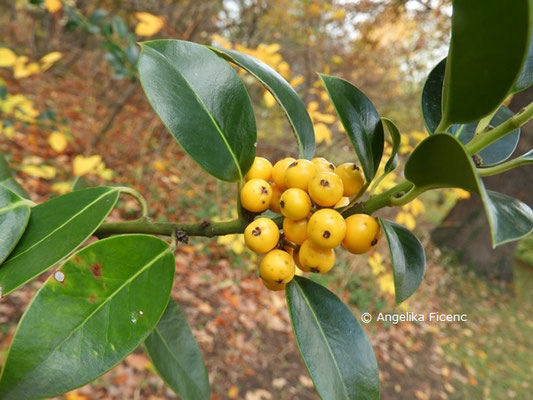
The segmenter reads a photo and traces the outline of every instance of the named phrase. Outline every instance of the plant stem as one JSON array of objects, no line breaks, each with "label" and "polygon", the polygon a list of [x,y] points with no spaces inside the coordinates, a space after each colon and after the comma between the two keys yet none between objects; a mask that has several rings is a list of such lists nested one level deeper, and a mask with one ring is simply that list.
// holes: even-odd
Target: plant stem
[{"label": "plant stem", "polygon": [[450,124],[443,120],[441,120],[439,124],[435,130],[434,133],[437,133],[442,132],[440,133],[446,132],[450,125]]},{"label": "plant stem", "polygon": [[523,158],[519,157],[514,159],[513,159],[495,166],[485,168],[481,168],[477,169],[478,172],[481,177],[485,177],[495,175],[509,170],[515,168],[519,166],[533,163],[532,159]]},{"label": "plant stem", "polygon": [[467,151],[471,156],[478,153],[492,143],[498,140],[507,134],[520,127],[525,124],[533,118],[533,102],[523,109],[517,114],[512,117],[505,122],[493,129],[482,133],[476,136],[465,146]]},{"label": "plant stem", "polygon": [[[146,217],[131,221],[109,222],[105,222],[95,231],[95,236],[100,237],[121,234],[149,234],[171,236],[174,232],[181,231],[190,236],[197,236],[210,237],[242,233],[249,223],[249,219],[243,218],[220,222],[211,222],[207,221],[190,223],[155,222]],[[392,199],[402,192],[406,192],[412,187],[412,183],[405,181],[387,191],[378,195],[372,196],[364,202],[356,204],[342,212],[342,216],[346,217],[356,213],[362,213],[371,214],[382,208],[392,205]],[[272,220],[280,227],[282,227],[283,217],[277,217]]]}]

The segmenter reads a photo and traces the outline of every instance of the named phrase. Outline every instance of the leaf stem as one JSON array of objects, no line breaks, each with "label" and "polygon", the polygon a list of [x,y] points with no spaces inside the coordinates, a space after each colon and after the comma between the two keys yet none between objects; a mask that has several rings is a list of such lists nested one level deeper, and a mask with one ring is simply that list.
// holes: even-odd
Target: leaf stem
[{"label": "leaf stem", "polygon": [[147,203],[143,196],[137,191],[134,189],[127,187],[118,187],[119,191],[122,193],[127,194],[131,196],[137,200],[141,208],[141,216],[144,218],[148,217],[149,212]]},{"label": "leaf stem", "polygon": [[477,169],[478,172],[481,177],[486,177],[498,174],[510,170],[519,166],[525,165],[533,163],[533,159],[529,159],[520,157],[513,159],[495,166],[485,168],[481,168]]},{"label": "leaf stem", "polygon": [[531,103],[515,115],[495,128],[475,136],[465,147],[468,153],[471,155],[477,154],[492,143],[498,140],[507,134],[527,123],[533,118],[533,103]]}]

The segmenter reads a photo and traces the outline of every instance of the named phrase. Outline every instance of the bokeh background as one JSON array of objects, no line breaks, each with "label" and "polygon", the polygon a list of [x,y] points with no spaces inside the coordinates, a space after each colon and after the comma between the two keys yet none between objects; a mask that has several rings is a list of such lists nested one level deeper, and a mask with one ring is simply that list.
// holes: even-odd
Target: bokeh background
[{"label": "bokeh background", "polygon": [[[448,0],[145,0],[13,0],[0,0],[0,147],[34,201],[40,202],[71,190],[73,182],[80,177],[92,185],[117,184],[133,186],[147,197],[153,219],[164,221],[224,220],[235,216],[236,186],[212,178],[190,160],[162,125],[146,101],[136,75],[137,42],[154,38],[175,38],[236,49],[263,60],[285,77],[304,99],[316,129],[317,154],[337,163],[357,160],[316,73],[332,74],[350,80],[370,97],[382,115],[394,120],[402,131],[402,161],[426,135],[418,104],[425,76],[447,53],[451,7]],[[428,261],[426,277],[419,290],[406,302],[396,307],[389,256],[385,242],[367,256],[338,255],[338,263],[328,276],[312,277],[338,294],[358,316],[362,313],[468,313],[468,323],[383,323],[374,321],[364,326],[375,350],[380,368],[383,399],[530,399],[533,386],[533,238],[491,252],[479,204],[462,190],[442,190],[428,194],[399,209],[379,212],[414,231],[425,245]],[[294,343],[283,294],[265,291],[256,276],[258,258],[245,248],[241,235],[232,235],[216,239],[194,238],[177,250],[176,277],[173,295],[183,307],[205,357],[215,399],[318,399]],[[71,400],[110,399],[175,399],[175,395],[165,387],[140,349],[100,379],[61,398]],[[254,105],[259,133],[258,154],[273,161],[296,154],[296,142],[285,117],[271,96],[250,76],[240,71]],[[0,365],[4,362],[16,323],[47,274],[0,301]],[[532,194],[525,183],[531,168],[488,184],[530,202]],[[124,197],[110,218],[116,220],[138,217],[136,201]],[[533,101],[533,93],[527,92],[511,101],[511,108]],[[393,186],[400,176],[391,174],[377,187],[378,192]]]}]

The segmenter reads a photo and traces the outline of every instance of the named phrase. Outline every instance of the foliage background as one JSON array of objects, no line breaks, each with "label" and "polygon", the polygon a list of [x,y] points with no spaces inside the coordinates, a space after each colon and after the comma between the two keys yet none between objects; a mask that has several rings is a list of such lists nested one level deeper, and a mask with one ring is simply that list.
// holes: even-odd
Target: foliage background
[{"label": "foliage background", "polygon": [[[0,95],[0,147],[37,203],[69,190],[76,177],[82,176],[92,184],[119,183],[135,187],[147,197],[154,219],[167,220],[227,219],[233,215],[235,187],[212,179],[192,162],[166,132],[144,98],[129,59],[134,59],[134,41],[154,37],[171,37],[238,49],[265,61],[283,75],[303,97],[315,125],[318,154],[338,164],[355,157],[315,72],[323,72],[351,80],[369,96],[382,114],[396,121],[403,134],[401,154],[405,156],[426,136],[420,115],[419,98],[424,76],[446,53],[451,5],[445,0],[392,1],[382,0],[337,1],[313,0],[229,0],[137,1],[131,0],[69,1],[47,0],[39,6],[28,0],[0,3]],[[430,243],[429,234],[458,199],[467,196],[461,191],[447,190],[429,194],[387,216],[416,231],[425,244],[429,267],[422,288],[405,304],[394,307],[393,285],[386,244],[367,257],[341,257],[332,274],[316,279],[329,286],[351,305],[356,315],[365,312],[468,313],[469,322],[461,324],[415,323],[386,324],[373,322],[366,327],[380,364],[383,399],[527,399],[531,388],[532,307],[532,239],[526,239],[519,249],[513,286],[478,280],[472,273]],[[294,343],[282,294],[266,292],[256,278],[257,257],[245,249],[241,236],[225,236],[217,240],[195,239],[178,250],[174,297],[183,305],[206,359],[216,399],[317,399]],[[87,386],[63,396],[67,399],[150,399],[173,398],[142,353],[135,353],[105,376]],[[258,154],[274,160],[297,153],[290,127],[270,95],[249,76],[241,74],[254,103],[259,133]],[[0,359],[2,363],[19,316],[40,282],[33,282],[0,303]],[[119,63],[116,50],[102,32],[90,27],[120,16],[133,37],[113,37],[113,43],[126,52]],[[138,214],[135,202],[125,197],[111,219],[130,218]],[[383,190],[395,184],[393,174],[377,190]],[[89,24],[73,27],[74,15]]]}]

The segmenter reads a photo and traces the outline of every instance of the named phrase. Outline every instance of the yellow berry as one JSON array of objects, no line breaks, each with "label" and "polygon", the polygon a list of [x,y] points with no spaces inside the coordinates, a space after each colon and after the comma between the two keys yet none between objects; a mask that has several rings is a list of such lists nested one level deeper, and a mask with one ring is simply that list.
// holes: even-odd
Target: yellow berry
[{"label": "yellow berry", "polygon": [[341,214],[333,209],[321,209],[314,213],[309,220],[307,229],[308,237],[311,240],[317,245],[322,247],[331,248],[335,247],[341,243],[345,236],[346,232],[346,224]]},{"label": "yellow berry", "polygon": [[334,206],[334,208],[338,208],[348,206],[350,202],[350,199],[347,197],[342,197]]},{"label": "yellow berry", "polygon": [[270,206],[272,195],[272,188],[265,180],[259,179],[250,179],[242,188],[240,194],[241,203],[244,208],[252,212],[261,212],[266,210]]},{"label": "yellow berry", "polygon": [[270,180],[272,176],[272,171],[273,167],[269,160],[262,157],[255,157],[254,161],[248,172],[245,177],[245,180],[248,181],[252,179],[262,179],[266,181]]},{"label": "yellow berry", "polygon": [[322,157],[316,157],[311,160],[311,161],[315,166],[318,172],[319,171],[325,171],[334,172],[335,168],[335,165],[326,159]]},{"label": "yellow berry", "polygon": [[364,254],[371,250],[378,242],[380,234],[380,227],[375,218],[366,214],[354,214],[346,219],[346,233],[342,244],[345,249],[351,253],[356,254]]},{"label": "yellow berry", "polygon": [[288,157],[283,159],[276,162],[272,170],[272,178],[274,182],[279,188],[282,191],[286,189],[285,182],[285,173],[289,165],[295,161],[295,159],[291,157]]},{"label": "yellow berry", "polygon": [[317,204],[323,207],[330,207],[335,205],[342,197],[344,192],[343,183],[339,176],[332,172],[323,171],[314,176],[311,180],[308,187],[308,191],[312,201]]},{"label": "yellow berry", "polygon": [[307,219],[297,220],[292,220],[286,217],[283,222],[283,231],[286,239],[293,243],[300,245],[307,239],[307,226],[308,222]]},{"label": "yellow berry", "polygon": [[282,193],[277,184],[273,183],[271,186],[272,190],[272,196],[270,204],[270,210],[276,213],[281,213],[280,202],[280,200]]},{"label": "yellow berry", "polygon": [[260,277],[264,280],[271,282],[275,282],[279,284],[287,283],[293,279],[295,272],[295,264],[290,254],[285,251],[276,249],[271,251],[266,254],[260,264]]},{"label": "yellow berry", "polygon": [[303,219],[307,217],[311,209],[311,202],[309,197],[306,192],[298,188],[289,188],[281,195],[280,202],[281,213],[286,217],[293,220],[299,220]]},{"label": "yellow berry", "polygon": [[344,196],[351,196],[359,193],[365,183],[363,175],[360,169],[356,164],[352,163],[344,163],[339,166],[335,169],[335,173],[340,177],[343,182],[344,188]]},{"label": "yellow berry", "polygon": [[261,254],[266,253],[274,248],[278,243],[280,235],[277,225],[269,218],[258,218],[250,223],[246,228],[244,232],[244,237],[246,245],[253,251]]},{"label": "yellow berry", "polygon": [[261,279],[262,282],[264,286],[268,289],[272,291],[280,291],[285,289],[286,285],[286,283],[281,283],[281,284],[276,282],[264,280],[265,279]]},{"label": "yellow berry", "polygon": [[285,186],[288,188],[298,188],[307,191],[309,182],[316,174],[317,170],[314,164],[310,161],[303,159],[299,159],[289,164],[289,165],[285,173]]},{"label": "yellow berry", "polygon": [[306,272],[326,273],[332,268],[335,262],[335,254],[333,249],[321,247],[309,240],[306,240],[300,248],[298,252],[299,268]]}]

